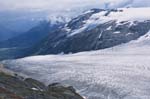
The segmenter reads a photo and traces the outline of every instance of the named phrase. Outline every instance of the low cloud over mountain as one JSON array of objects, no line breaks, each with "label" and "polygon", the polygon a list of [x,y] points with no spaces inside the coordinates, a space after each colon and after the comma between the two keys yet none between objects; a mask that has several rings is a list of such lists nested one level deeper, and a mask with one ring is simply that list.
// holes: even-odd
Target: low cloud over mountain
[{"label": "low cloud over mountain", "polygon": [[95,7],[102,8],[110,8],[123,7],[130,6],[137,7],[150,6],[150,4],[149,0],[31,0],[1,0],[0,2],[1,10],[22,10],[22,9],[26,10],[28,9],[36,11],[43,10],[47,10],[53,12],[61,12],[65,11],[67,12],[74,9],[78,8],[78,11],[80,11]]}]

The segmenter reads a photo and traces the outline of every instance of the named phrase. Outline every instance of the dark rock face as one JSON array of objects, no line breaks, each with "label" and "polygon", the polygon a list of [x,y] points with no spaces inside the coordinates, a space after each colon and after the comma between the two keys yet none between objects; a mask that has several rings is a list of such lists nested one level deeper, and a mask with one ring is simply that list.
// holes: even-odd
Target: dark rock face
[{"label": "dark rock face", "polygon": [[0,99],[84,99],[78,94],[77,94],[73,87],[69,86],[66,87],[62,85],[57,83],[55,84],[49,85],[48,87],[43,84],[42,83],[30,78],[25,79],[17,76],[12,76],[2,73],[0,73]]}]

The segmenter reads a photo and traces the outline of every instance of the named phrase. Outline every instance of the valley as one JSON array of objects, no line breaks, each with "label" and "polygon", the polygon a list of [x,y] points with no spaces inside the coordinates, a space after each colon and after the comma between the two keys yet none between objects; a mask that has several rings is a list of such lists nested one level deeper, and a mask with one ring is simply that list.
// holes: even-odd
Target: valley
[{"label": "valley", "polygon": [[[4,41],[0,42],[0,85],[5,86],[5,91],[8,92],[9,91],[7,87],[3,82],[2,76],[8,82],[13,91],[12,85],[11,82],[15,82],[15,80],[22,83],[23,87],[19,87],[19,89],[26,93],[20,93],[15,89],[12,94],[13,94],[17,91],[17,93],[25,98],[24,94],[29,95],[28,99],[39,99],[35,97],[33,98],[30,97],[30,91],[33,93],[41,93],[40,89],[37,90],[41,84],[44,91],[43,95],[49,98],[38,98],[41,99],[48,99],[52,96],[55,99],[70,99],[70,94],[73,99],[78,99],[83,98],[80,96],[85,96],[85,99],[150,99],[150,83],[150,50],[150,13],[144,13],[146,12],[150,12],[150,7],[144,7],[136,8],[124,7],[126,8],[106,9],[97,9],[95,8],[84,12],[80,15],[66,21],[65,17],[53,17],[52,20],[45,20],[35,26],[28,31],[12,38]],[[32,79],[30,83],[26,82],[25,77],[24,80],[20,80],[21,75],[17,79],[19,73],[20,74]],[[55,93],[54,91],[54,96],[47,89],[49,90],[49,86],[53,88],[60,89]],[[11,80],[7,79],[8,75],[3,74],[1,72],[8,73]],[[20,83],[17,83],[16,87],[21,86]],[[35,89],[34,83],[39,85]],[[33,95],[41,97],[39,94],[32,94]],[[69,87],[64,87],[67,85],[71,86]],[[72,96],[73,93],[77,96]],[[15,73],[15,75],[11,74]],[[0,90],[4,90],[3,88]],[[80,95],[76,94],[79,93]]]}]

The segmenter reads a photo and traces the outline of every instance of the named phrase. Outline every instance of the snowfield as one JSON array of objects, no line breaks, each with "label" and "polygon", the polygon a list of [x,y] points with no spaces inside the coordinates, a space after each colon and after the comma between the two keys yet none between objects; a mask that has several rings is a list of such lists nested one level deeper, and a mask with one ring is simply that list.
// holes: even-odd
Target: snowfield
[{"label": "snowfield", "polygon": [[150,99],[150,50],[149,52],[150,46],[150,31],[147,34],[137,40],[131,42],[127,44],[123,44],[115,47],[103,50],[94,51],[88,52],[83,52],[75,54],[65,55],[57,55],[37,56],[27,57],[22,59],[14,60],[10,60],[1,62],[8,68],[19,73],[22,73],[28,76],[39,80],[47,84],[51,83],[58,82],[71,85],[75,87],[81,95],[85,96],[88,99]]},{"label": "snowfield", "polygon": [[91,16],[92,17],[88,20],[92,22],[91,23],[99,22],[100,23],[105,22],[103,23],[108,22],[114,20],[116,20],[118,23],[124,21],[142,21],[149,20],[150,18],[150,13],[146,13],[144,12],[149,12],[150,10],[150,8],[118,8],[117,10],[113,12],[103,11],[95,14]]}]

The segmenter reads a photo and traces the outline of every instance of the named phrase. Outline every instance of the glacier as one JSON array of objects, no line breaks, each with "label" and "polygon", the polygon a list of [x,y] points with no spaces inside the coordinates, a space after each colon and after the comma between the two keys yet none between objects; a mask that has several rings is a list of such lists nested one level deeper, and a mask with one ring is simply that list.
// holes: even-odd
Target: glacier
[{"label": "glacier", "polygon": [[13,60],[6,60],[2,62],[5,67],[18,73],[21,73],[27,76],[41,81],[46,84],[53,83],[57,82],[74,86],[80,94],[86,97],[86,99],[150,99],[150,50],[149,52],[150,46],[150,31],[148,33],[136,40],[134,40],[126,44],[122,44],[118,46],[102,50],[83,52],[78,53],[74,54],[62,55],[63,54],[57,55],[34,56]]}]

